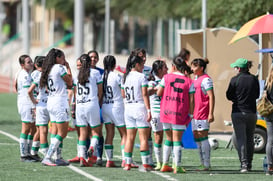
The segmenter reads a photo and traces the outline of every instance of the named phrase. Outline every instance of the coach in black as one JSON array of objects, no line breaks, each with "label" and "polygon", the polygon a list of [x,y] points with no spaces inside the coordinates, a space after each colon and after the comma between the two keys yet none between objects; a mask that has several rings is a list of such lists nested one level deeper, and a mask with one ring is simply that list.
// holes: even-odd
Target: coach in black
[{"label": "coach in black", "polygon": [[249,73],[249,69],[252,67],[252,62],[247,60],[248,59],[240,58],[236,60],[236,62],[231,64],[231,67],[235,69],[239,73],[231,79],[226,95],[227,99],[233,102],[232,108],[232,112],[231,116],[236,138],[237,144],[237,149],[239,157],[241,164],[241,168],[240,172],[244,173],[250,171],[252,167],[252,162],[254,151],[254,144],[253,137],[256,123],[257,119],[256,110],[256,100],[259,96],[259,83],[257,77]]}]

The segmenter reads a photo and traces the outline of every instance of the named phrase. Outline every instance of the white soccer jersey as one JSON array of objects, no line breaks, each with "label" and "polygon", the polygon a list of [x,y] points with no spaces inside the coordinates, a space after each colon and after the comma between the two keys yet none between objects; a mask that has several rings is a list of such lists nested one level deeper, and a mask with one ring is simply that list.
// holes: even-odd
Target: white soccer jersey
[{"label": "white soccer jersey", "polygon": [[31,100],[30,99],[28,94],[28,90],[30,86],[32,81],[31,76],[32,75],[25,70],[23,68],[19,73],[17,77],[17,85],[18,99],[22,100],[26,103],[32,104]]},{"label": "white soccer jersey", "polygon": [[108,75],[106,90],[106,92],[103,97],[103,103],[106,104],[123,104],[123,99],[121,93],[121,76],[119,74],[115,73],[112,71],[110,71]]},{"label": "white soccer jersey", "polygon": [[67,88],[65,81],[61,78],[67,74],[65,67],[66,66],[64,66],[60,64],[55,64],[52,68],[48,76],[48,85],[49,97],[67,96]]},{"label": "white soccer jersey", "polygon": [[140,73],[136,71],[132,71],[127,75],[125,83],[122,85],[122,89],[124,89],[125,93],[125,103],[133,103],[144,102],[142,92],[142,87],[148,87],[148,82],[144,74]]},{"label": "white soccer jersey", "polygon": [[44,86],[41,90],[40,86],[40,82],[41,74],[43,74],[39,71],[35,74],[36,75],[31,78],[33,78],[33,82],[32,83],[36,85],[36,88],[34,89],[38,88],[38,94],[37,99],[43,101],[47,102],[45,101],[47,101],[48,93],[46,90],[46,89]]},{"label": "white soccer jersey", "polygon": [[[160,108],[161,96],[158,96],[156,93],[152,95],[148,98],[150,98],[150,102],[151,108],[152,113],[160,113]],[[158,86],[161,80],[159,77],[155,76],[155,81],[149,81],[148,86],[149,87],[154,88]]]},{"label": "white soccer jersey", "polygon": [[82,85],[77,81],[77,89],[76,102],[77,104],[81,104],[89,102],[94,102],[94,101],[98,102],[98,90],[97,85],[102,83],[102,79],[101,75],[99,71],[95,69],[90,69],[90,77],[89,75],[88,82],[84,84],[86,85]]},{"label": "white soccer jersey", "polygon": [[[36,70],[35,70],[31,73],[32,83],[35,83],[33,82],[36,78],[37,79],[38,76],[40,76],[40,71]],[[33,92],[34,97],[36,98],[39,93],[39,89],[37,85],[36,86]]]}]

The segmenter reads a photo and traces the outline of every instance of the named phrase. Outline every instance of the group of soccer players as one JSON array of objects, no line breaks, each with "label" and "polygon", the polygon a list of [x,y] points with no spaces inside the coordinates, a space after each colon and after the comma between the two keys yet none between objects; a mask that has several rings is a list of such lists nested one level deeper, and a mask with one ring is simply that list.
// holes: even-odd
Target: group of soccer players
[{"label": "group of soccer players", "polygon": [[[167,64],[163,59],[154,61],[151,68],[144,65],[146,61],[146,51],[141,48],[134,49],[129,56],[125,70],[117,69],[124,74],[114,72],[116,68],[116,60],[114,56],[109,55],[103,58],[104,70],[96,67],[99,57],[97,51],[90,51],[86,54],[81,55],[77,60],[77,66],[78,72],[72,77],[70,66],[61,50],[53,48],[44,56],[36,57],[34,63],[37,70],[33,71],[33,64],[31,58],[27,55],[20,56],[19,61],[22,68],[17,77],[16,86],[18,93],[18,109],[22,122],[22,129],[20,137],[20,147],[21,161],[42,161],[42,165],[55,166],[68,165],[72,162],[79,162],[81,167],[90,167],[94,164],[102,165],[102,154],[104,146],[107,161],[105,167],[116,167],[113,158],[113,140],[116,126],[121,137],[120,147],[122,155],[122,166],[125,171],[138,166],[133,162],[132,158],[135,138],[138,130],[140,143],[140,152],[142,164],[138,168],[146,171],[157,170],[164,172],[185,173],[181,160],[181,138],[188,124],[192,122],[194,137],[198,147],[201,164],[200,170],[210,170],[210,148],[208,140],[209,124],[214,121],[213,113],[214,109],[214,97],[212,80],[205,72],[208,61],[201,59],[194,59],[190,64],[189,59],[190,54],[186,49],[182,49],[180,54],[172,60],[172,65],[169,75]],[[62,143],[67,134],[71,101],[74,108],[72,118],[78,135],[77,148],[77,156],[67,161],[62,158]],[[47,137],[48,123],[49,119],[51,124],[50,133],[50,144],[48,144]],[[104,123],[106,130],[106,136],[104,141],[102,129]],[[173,157],[172,166],[169,165],[169,158],[172,152]],[[163,131],[167,135],[162,150],[163,136]],[[44,156],[42,160],[38,155],[38,148]],[[156,158],[156,164],[153,163],[153,150]],[[154,134],[154,144],[152,140],[152,130]],[[75,93],[73,97],[69,96],[71,92]],[[190,73],[195,74],[192,80]]]}]

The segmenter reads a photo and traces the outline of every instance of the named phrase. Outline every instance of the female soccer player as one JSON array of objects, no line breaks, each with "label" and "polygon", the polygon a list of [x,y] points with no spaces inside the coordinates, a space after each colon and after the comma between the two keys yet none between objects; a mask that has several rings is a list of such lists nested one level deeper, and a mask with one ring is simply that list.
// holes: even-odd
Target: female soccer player
[{"label": "female soccer player", "polygon": [[31,83],[31,73],[33,69],[33,63],[31,58],[27,55],[21,55],[19,58],[19,65],[20,63],[22,69],[20,71],[17,77],[16,84],[16,88],[18,95],[17,99],[17,103],[18,111],[21,117],[22,123],[22,127],[20,137],[20,149],[21,161],[25,162],[29,162],[36,161],[30,156],[30,152],[32,144],[33,136],[34,132],[32,130],[36,129],[35,128],[35,121],[33,118],[33,114],[32,109],[34,106],[29,96],[28,95],[28,88],[30,87]]},{"label": "female soccer player", "polygon": [[[86,54],[82,54],[80,60],[82,65],[79,71],[77,83],[76,96],[76,126],[79,127],[80,131],[79,139],[77,147],[78,147],[78,154],[80,158],[80,166],[88,166],[88,167],[92,166],[93,161],[92,158],[96,149],[99,139],[99,133],[101,132],[102,126],[100,122],[100,108],[102,97],[102,79],[100,74],[98,70],[91,69],[91,58]],[[92,134],[91,142],[90,146],[88,150],[88,161],[86,161],[86,140],[88,136],[88,124],[91,128]]]},{"label": "female soccer player", "polygon": [[192,122],[192,128],[194,136],[195,142],[197,143],[198,147],[201,164],[199,170],[207,171],[210,170],[210,146],[208,140],[208,133],[210,125],[214,120],[214,115],[213,115],[215,100],[213,88],[213,83],[210,77],[205,73],[206,67],[208,63],[208,60],[206,61],[202,59],[194,59],[191,64],[192,69],[195,77],[193,82],[194,88],[194,110]]},{"label": "female soccer player", "polygon": [[120,133],[121,139],[121,147],[122,159],[125,163],[124,156],[124,149],[126,138],[126,131],[124,117],[124,106],[123,99],[121,93],[121,76],[113,72],[115,68],[116,64],[116,60],[114,56],[109,55],[104,58],[103,62],[104,66],[103,83],[103,94],[102,115],[104,122],[106,130],[105,150],[107,161],[106,167],[115,167],[113,160],[112,162],[113,156],[113,140],[115,132],[115,125]]},{"label": "female soccer player", "polygon": [[148,93],[150,96],[151,113],[152,117],[151,124],[155,139],[154,147],[154,151],[157,163],[155,170],[159,170],[161,169],[162,159],[162,151],[161,146],[162,148],[163,132],[163,126],[161,122],[160,121],[160,107],[161,97],[157,96],[156,91],[157,93],[159,83],[165,74],[167,74],[168,69],[166,64],[164,61],[160,60],[156,60],[153,64],[151,73],[149,79],[150,80],[148,86]]},{"label": "female soccer player", "polygon": [[[58,49],[52,48],[47,55],[44,61],[42,68],[42,73],[40,81],[40,88],[47,88],[49,92],[48,100],[47,104],[47,108],[50,115],[50,118],[54,132],[52,132],[51,139],[51,143],[49,147],[48,151],[45,157],[42,162],[43,165],[53,166],[57,166],[68,165],[69,163],[62,159],[60,145],[67,134],[68,129],[69,117],[69,108],[68,101],[67,88],[72,88],[72,77],[71,70],[69,64],[65,59],[65,55],[62,51]],[[52,160],[52,155],[58,150],[57,158],[54,163]]]},{"label": "female soccer player", "polygon": [[[187,78],[184,73],[187,69],[187,65],[185,61],[179,57],[178,57],[173,60],[172,65],[172,73],[165,75],[161,81],[160,86],[157,92],[157,96],[162,96],[160,108],[160,120],[163,124],[163,128],[166,134],[166,140],[164,144],[163,153],[163,164],[161,170],[163,172],[169,172],[173,171],[175,173],[184,173],[185,169],[181,165],[181,140],[183,133],[186,129],[187,125],[190,121],[189,113],[192,113],[193,105],[193,94],[190,94],[191,80],[188,76]],[[169,156],[172,150],[174,155],[174,171],[168,164]]]},{"label": "female soccer player", "polygon": [[[48,130],[48,125],[49,119],[50,121],[49,114],[47,108],[47,104],[48,94],[47,90],[44,88],[40,89],[40,82],[42,67],[43,62],[45,58],[45,56],[38,56],[35,60],[35,64],[37,73],[36,75],[32,77],[33,81],[31,86],[28,91],[28,93],[34,105],[35,103],[36,105],[36,126],[38,127],[40,135],[39,134],[40,140],[40,150],[44,156],[45,156],[48,150],[48,142],[47,138]],[[35,98],[33,94],[35,89],[37,89],[38,87],[38,96]]]},{"label": "female soccer player", "polygon": [[137,130],[139,130],[140,147],[142,163],[145,170],[152,170],[152,167],[148,163],[150,153],[149,152],[148,142],[150,122],[151,118],[151,113],[148,94],[147,91],[148,84],[147,80],[142,72],[144,65],[143,59],[138,56],[131,55],[128,59],[126,67],[126,72],[124,76],[122,88],[122,94],[125,99],[125,121],[127,132],[127,137],[125,145],[125,154],[124,152],[126,164],[125,165],[124,170],[130,170],[131,168],[133,147]]}]

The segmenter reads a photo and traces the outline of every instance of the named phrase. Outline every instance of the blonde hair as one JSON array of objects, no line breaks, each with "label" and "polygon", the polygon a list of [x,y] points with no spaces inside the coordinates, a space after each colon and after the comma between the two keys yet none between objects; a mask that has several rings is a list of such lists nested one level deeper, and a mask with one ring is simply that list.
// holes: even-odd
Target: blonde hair
[{"label": "blonde hair", "polygon": [[266,80],[266,84],[265,85],[267,90],[271,90],[272,89],[273,79],[273,66],[271,66],[270,72],[269,72]]}]

